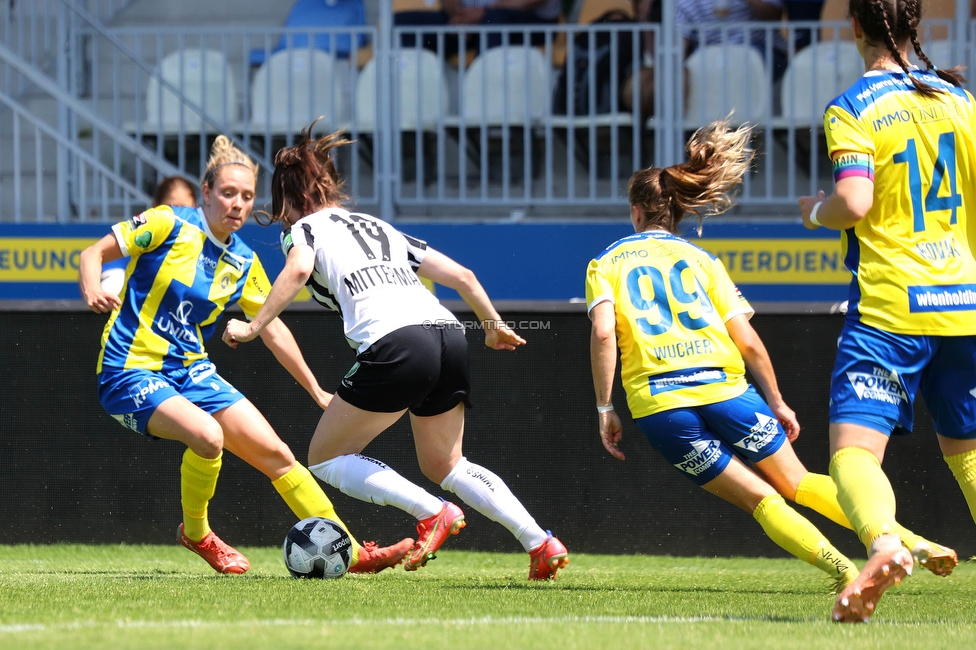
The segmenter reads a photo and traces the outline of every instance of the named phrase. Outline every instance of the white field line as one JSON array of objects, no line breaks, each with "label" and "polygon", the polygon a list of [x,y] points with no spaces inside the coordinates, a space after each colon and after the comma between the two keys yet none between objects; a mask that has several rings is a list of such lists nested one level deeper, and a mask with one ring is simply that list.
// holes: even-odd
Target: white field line
[{"label": "white field line", "polygon": [[76,622],[60,624],[14,624],[0,625],[0,634],[10,634],[30,632],[52,632],[102,628],[135,629],[155,628],[159,629],[245,627],[251,626],[272,627],[308,627],[373,626],[377,625],[396,626],[418,626],[431,625],[442,626],[521,625],[580,623],[615,624],[633,623],[638,624],[724,622],[733,619],[717,617],[622,616],[569,616],[565,617],[481,617],[446,619],[428,618],[344,619],[326,620],[304,619],[276,619],[240,621],[179,620],[157,621],[121,620],[110,622]]}]

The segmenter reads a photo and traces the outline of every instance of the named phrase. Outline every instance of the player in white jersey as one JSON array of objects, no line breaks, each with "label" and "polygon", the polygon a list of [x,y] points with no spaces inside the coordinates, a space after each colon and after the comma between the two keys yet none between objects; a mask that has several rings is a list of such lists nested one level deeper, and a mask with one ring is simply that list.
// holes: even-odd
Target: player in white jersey
[{"label": "player in white jersey", "polygon": [[550,579],[569,562],[565,545],[540,527],[498,476],[461,456],[464,416],[470,390],[464,327],[423,285],[418,275],[457,291],[484,325],[487,347],[512,350],[526,341],[504,325],[474,273],[375,217],[349,212],[339,206],[346,199],[329,151],[348,142],[338,132],[317,140],[310,140],[311,125],[297,144],[276,154],[270,221],[281,221],[286,227],[281,243],[287,260],[265,304],[251,322],[229,321],[222,339],[233,347],[256,337],[306,286],[316,300],[342,316],[345,336],[357,353],[356,362],[342,381],[312,436],[309,453],[310,471],[350,496],[380,505],[394,505],[418,518],[418,539],[404,565],[410,571],[425,565],[447,538],[465,526],[464,514],[457,505],[438,499],[379,460],[361,455],[365,447],[409,410],[419,464],[425,475],[485,516],[509,529],[530,555],[529,579]]}]

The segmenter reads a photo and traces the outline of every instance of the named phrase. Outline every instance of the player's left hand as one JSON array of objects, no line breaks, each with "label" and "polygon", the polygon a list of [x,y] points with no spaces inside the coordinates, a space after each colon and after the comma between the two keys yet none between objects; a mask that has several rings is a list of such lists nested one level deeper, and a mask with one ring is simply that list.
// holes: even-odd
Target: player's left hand
[{"label": "player's left hand", "polygon": [[316,402],[323,410],[327,409],[333,398],[333,394],[327,392],[319,387],[315,387],[311,392],[313,398]]},{"label": "player's left hand", "polygon": [[625,456],[619,448],[619,443],[622,438],[622,423],[615,410],[611,410],[604,412],[598,412],[601,439],[605,448],[611,455],[620,460],[625,460]]},{"label": "player's left hand", "polygon": [[797,439],[800,431],[800,427],[794,411],[785,404],[785,402],[781,402],[777,404],[769,404],[774,415],[783,427],[787,437],[791,443]]},{"label": "player's left hand", "polygon": [[504,322],[500,321],[493,322],[485,321],[485,345],[491,349],[500,350],[514,350],[517,346],[526,344],[526,340],[507,327]]},{"label": "player's left hand", "polygon": [[236,349],[238,343],[244,342],[248,342],[256,338],[257,334],[252,331],[250,323],[236,319],[231,319],[227,324],[221,339],[229,346]]},{"label": "player's left hand", "polygon": [[801,210],[801,217],[805,228],[812,230],[821,227],[810,222],[810,215],[814,206],[819,202],[825,201],[827,197],[824,191],[820,190],[815,197],[811,196],[803,196],[798,200]]}]

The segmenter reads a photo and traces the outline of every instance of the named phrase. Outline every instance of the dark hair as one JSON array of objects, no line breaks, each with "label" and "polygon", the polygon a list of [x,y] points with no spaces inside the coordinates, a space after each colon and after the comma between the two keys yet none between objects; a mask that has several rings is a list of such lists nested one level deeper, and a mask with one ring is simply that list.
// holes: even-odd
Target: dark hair
[{"label": "dark hair", "polygon": [[180,176],[171,176],[163,179],[157,186],[153,200],[153,206],[166,205],[171,205],[168,198],[171,193],[178,188],[186,189],[194,198],[194,205],[185,207],[195,207],[195,204],[197,195],[196,188],[192,182]]},{"label": "dark hair", "polygon": [[909,74],[908,63],[900,54],[898,44],[910,40],[917,56],[926,66],[926,70],[934,72],[940,79],[954,86],[961,86],[965,80],[961,73],[963,68],[959,66],[946,70],[936,68],[924,53],[918,39],[917,28],[921,18],[921,0],[849,0],[848,12],[851,17],[858,20],[867,40],[873,44],[883,44],[893,59],[903,70],[919,93],[929,98],[942,91]]},{"label": "dark hair", "polygon": [[283,148],[276,153],[274,161],[275,167],[271,181],[272,207],[271,213],[261,212],[254,216],[260,225],[268,225],[283,218],[285,201],[305,214],[311,212],[311,205],[337,205],[349,200],[343,189],[344,182],[340,177],[331,156],[331,151],[338,147],[352,144],[351,140],[344,137],[340,130],[318,139],[311,139],[311,133],[318,119],[301,132],[301,138],[295,145]]},{"label": "dark hair", "polygon": [[687,162],[664,168],[647,168],[634,173],[629,181],[628,196],[631,205],[639,209],[647,225],[661,228],[678,235],[680,222],[690,213],[698,217],[699,232],[703,218],[726,211],[733,204],[730,194],[742,180],[752,161],[754,153],[748,146],[752,133],[752,127],[744,125],[732,131],[730,123],[728,119],[712,123],[698,130],[691,138],[686,147],[689,158]]}]

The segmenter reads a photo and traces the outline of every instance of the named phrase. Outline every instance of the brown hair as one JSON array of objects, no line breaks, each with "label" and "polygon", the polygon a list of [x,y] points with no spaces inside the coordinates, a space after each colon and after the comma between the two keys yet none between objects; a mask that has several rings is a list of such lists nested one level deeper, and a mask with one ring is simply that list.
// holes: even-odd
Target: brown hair
[{"label": "brown hair", "polygon": [[965,80],[961,73],[963,68],[959,66],[946,70],[936,68],[924,53],[918,39],[917,28],[921,18],[921,0],[849,0],[848,11],[850,16],[858,20],[866,38],[872,44],[884,44],[892,58],[904,71],[918,92],[924,96],[931,97],[942,91],[909,74],[907,61],[902,57],[897,44],[910,40],[914,50],[920,61],[926,65],[926,70],[933,72],[944,81],[954,86],[961,86]]},{"label": "brown hair", "polygon": [[699,232],[704,217],[724,212],[733,204],[730,194],[742,180],[752,161],[755,152],[748,146],[752,133],[752,127],[744,125],[732,131],[728,118],[710,124],[696,131],[687,144],[688,162],[664,168],[647,168],[634,173],[629,181],[628,194],[630,204],[640,210],[645,226],[660,227],[676,235],[683,218],[689,214],[697,215]]},{"label": "brown hair", "polygon": [[318,119],[301,132],[301,139],[292,146],[283,148],[277,152],[274,159],[275,167],[271,182],[272,210],[270,214],[264,213],[257,215],[259,224],[267,225],[283,218],[285,201],[305,214],[309,214],[312,205],[338,205],[349,200],[343,189],[344,184],[331,157],[332,150],[353,143],[338,131],[317,139],[312,139],[311,134]]},{"label": "brown hair", "polygon": [[153,200],[153,206],[170,205],[169,200],[170,195],[179,188],[186,190],[194,199],[194,205],[184,206],[187,207],[196,207],[195,203],[197,195],[196,188],[189,180],[181,176],[171,176],[163,179],[157,187]]},{"label": "brown hair", "polygon": [[201,180],[201,186],[212,186],[213,180],[218,168],[228,165],[240,165],[249,169],[252,173],[256,184],[259,169],[256,163],[248,157],[245,153],[235,146],[227,136],[219,135],[213,143],[207,165]]}]

